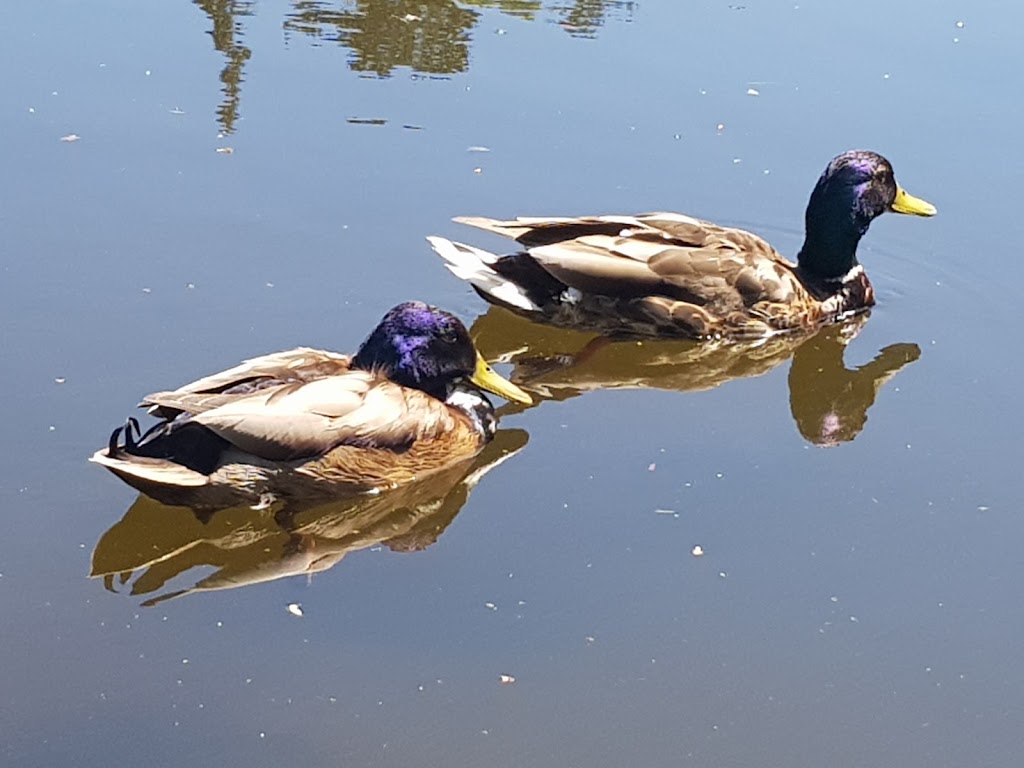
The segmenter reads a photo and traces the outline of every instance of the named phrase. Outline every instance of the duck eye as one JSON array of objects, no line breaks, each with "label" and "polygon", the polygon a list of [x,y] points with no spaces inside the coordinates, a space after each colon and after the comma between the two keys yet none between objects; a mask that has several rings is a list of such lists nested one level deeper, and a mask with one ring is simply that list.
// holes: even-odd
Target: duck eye
[{"label": "duck eye", "polygon": [[455,344],[458,340],[458,335],[455,329],[450,327],[443,327],[440,331],[440,337],[443,342],[447,344]]}]

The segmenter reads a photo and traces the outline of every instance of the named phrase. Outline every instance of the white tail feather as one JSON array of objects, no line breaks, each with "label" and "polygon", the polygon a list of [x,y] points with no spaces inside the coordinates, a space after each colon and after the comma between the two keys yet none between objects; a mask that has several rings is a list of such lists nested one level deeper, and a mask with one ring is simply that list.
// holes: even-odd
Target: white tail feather
[{"label": "white tail feather", "polygon": [[106,467],[122,477],[133,477],[156,484],[174,487],[199,487],[208,485],[210,481],[207,476],[167,460],[128,456],[125,460],[109,456],[107,449],[103,449],[96,452],[89,460]]},{"label": "white tail feather", "polygon": [[433,249],[446,263],[447,268],[459,278],[471,284],[500,303],[529,311],[536,311],[540,309],[525,293],[518,285],[507,280],[490,267],[499,257],[489,252],[470,246],[435,236],[428,236],[427,239]]}]

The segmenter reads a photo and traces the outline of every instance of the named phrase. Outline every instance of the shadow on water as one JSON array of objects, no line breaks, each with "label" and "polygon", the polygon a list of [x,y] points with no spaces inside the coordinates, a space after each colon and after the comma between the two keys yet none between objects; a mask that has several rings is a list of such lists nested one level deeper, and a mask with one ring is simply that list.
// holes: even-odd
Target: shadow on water
[{"label": "shadow on water", "polygon": [[[916,343],[896,343],[883,348],[869,363],[850,369],[844,363],[845,350],[867,321],[867,314],[822,329],[815,334],[780,336],[752,343],[711,344],[691,341],[611,341],[605,337],[533,323],[499,307],[492,307],[472,326],[471,333],[485,358],[513,364],[512,380],[535,396],[535,401],[569,399],[590,391],[605,389],[644,388],[689,392],[712,389],[732,380],[761,376],[792,357],[789,375],[790,409],[801,435],[814,445],[831,446],[854,439],[862,431],[881,386],[922,355]],[[523,406],[507,405],[499,413],[520,412]]]},{"label": "shadow on water", "polygon": [[[370,77],[390,77],[397,68],[407,68],[417,75],[448,76],[469,70],[471,33],[481,19],[480,9],[493,9],[527,21],[548,18],[574,37],[594,38],[611,14],[629,20],[636,4],[631,0],[567,0],[545,3],[535,0],[359,0],[337,3],[318,0],[293,0],[282,25],[286,35],[293,32],[321,42],[334,42],[350,50],[349,68]],[[256,0],[192,0],[209,17],[214,48],[227,59],[220,75],[223,99],[217,110],[219,127],[223,134],[233,134],[239,115],[244,66],[254,53],[244,43],[243,18],[255,15]]]},{"label": "shadow on water", "polygon": [[433,544],[456,517],[483,476],[525,447],[529,434],[519,429],[501,429],[484,451],[471,460],[424,480],[383,493],[325,501],[322,493],[308,499],[292,498],[277,501],[264,508],[240,506],[216,510],[196,510],[180,506],[168,506],[141,494],[119,521],[101,536],[93,552],[90,577],[102,579],[107,590],[117,592],[128,584],[130,595],[146,595],[163,589],[168,582],[195,568],[214,568],[214,572],[186,588],[166,591],[143,602],[146,607],[196,592],[232,589],[299,575],[323,572],[337,565],[348,553],[380,545],[396,552],[417,552]]}]

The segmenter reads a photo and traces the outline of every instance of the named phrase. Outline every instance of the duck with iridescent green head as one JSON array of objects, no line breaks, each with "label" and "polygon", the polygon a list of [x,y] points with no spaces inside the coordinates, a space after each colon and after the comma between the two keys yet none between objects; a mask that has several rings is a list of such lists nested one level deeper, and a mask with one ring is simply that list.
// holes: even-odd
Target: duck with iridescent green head
[{"label": "duck with iridescent green head", "polygon": [[470,283],[487,301],[544,322],[614,335],[708,339],[761,337],[834,323],[873,306],[874,291],[857,257],[857,246],[873,219],[887,212],[933,217],[936,207],[909,194],[896,183],[891,164],[876,152],[854,150],[833,158],[817,182],[807,207],[805,240],[795,264],[782,257],[769,243],[754,234],[674,213],[596,216],[573,218],[519,218],[507,221],[478,217],[461,217],[454,220],[517,240],[523,250],[504,256],[438,237],[427,238],[451,272]]}]

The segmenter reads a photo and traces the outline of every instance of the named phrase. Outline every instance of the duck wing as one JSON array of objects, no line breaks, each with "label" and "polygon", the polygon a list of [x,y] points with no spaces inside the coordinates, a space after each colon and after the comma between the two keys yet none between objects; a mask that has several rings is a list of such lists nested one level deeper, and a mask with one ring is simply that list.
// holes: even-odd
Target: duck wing
[{"label": "duck wing", "polygon": [[[201,400],[184,396],[205,394],[211,397],[200,410],[207,410],[231,400],[217,397],[223,394],[232,395],[253,392],[287,383],[304,383],[347,372],[350,368],[351,356],[307,347],[293,349],[269,354],[247,360],[232,368],[196,380],[172,391],[153,393],[142,399],[140,406],[149,407],[151,412],[164,418],[172,418],[182,412],[195,413]],[[183,406],[185,402],[192,403],[190,407]]]},{"label": "duck wing", "polygon": [[652,213],[633,216],[602,216],[575,218],[521,218],[505,221],[476,217],[457,218],[459,222],[513,238],[526,247],[528,254],[551,275],[572,289],[619,298],[663,297],[703,307],[718,314],[749,310],[760,302],[788,303],[807,293],[795,276],[794,267],[763,239],[743,230],[722,227],[678,213]]},{"label": "duck wing", "polygon": [[182,395],[176,403],[195,415],[192,419],[243,451],[270,461],[286,461],[321,455],[341,445],[365,448],[405,449],[417,440],[436,436],[454,427],[455,417],[444,403],[418,390],[405,388],[364,371],[351,371],[346,374],[273,387],[248,394],[233,396],[212,406],[209,396],[199,395],[194,403]]}]

